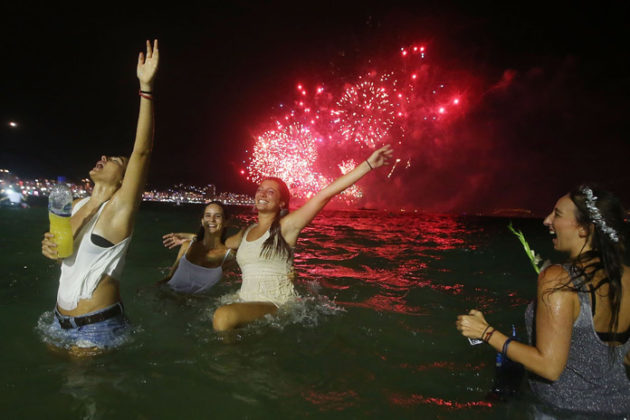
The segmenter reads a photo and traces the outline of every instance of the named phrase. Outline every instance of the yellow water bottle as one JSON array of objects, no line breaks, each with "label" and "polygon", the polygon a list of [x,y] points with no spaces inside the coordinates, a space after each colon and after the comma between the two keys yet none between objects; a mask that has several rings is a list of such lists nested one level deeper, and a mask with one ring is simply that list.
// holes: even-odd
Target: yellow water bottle
[{"label": "yellow water bottle", "polygon": [[50,225],[50,231],[54,236],[53,241],[57,244],[58,258],[66,258],[73,254],[73,238],[70,220],[71,215],[73,198],[72,193],[65,183],[65,177],[58,177],[58,181],[56,186],[51,191],[48,204]]}]

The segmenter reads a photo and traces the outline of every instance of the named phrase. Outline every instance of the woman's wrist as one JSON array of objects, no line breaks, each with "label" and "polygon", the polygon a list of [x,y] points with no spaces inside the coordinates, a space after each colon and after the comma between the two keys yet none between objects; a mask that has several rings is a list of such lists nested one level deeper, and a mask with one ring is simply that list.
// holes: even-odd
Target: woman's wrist
[{"label": "woman's wrist", "polygon": [[365,159],[367,160],[365,161],[369,168],[369,170],[373,170],[375,168],[369,161],[369,159]]},{"label": "woman's wrist", "polygon": [[490,327],[490,328],[486,333],[483,339],[486,343],[490,343],[489,342],[492,336],[496,330],[494,328]]},{"label": "woman's wrist", "polygon": [[138,93],[140,97],[151,101],[154,99],[153,94],[153,92],[149,90],[146,90],[140,89]]},{"label": "woman's wrist", "polygon": [[492,336],[496,330],[488,324],[487,324],[480,337],[478,338],[480,339],[487,343],[489,343],[490,340]]},{"label": "woman's wrist", "polygon": [[153,92],[153,83],[140,83],[140,90],[142,91],[149,92]]},{"label": "woman's wrist", "polygon": [[479,340],[480,340],[487,341],[482,339],[486,336],[486,332],[487,334],[489,327],[490,329],[490,324],[486,324],[486,328],[484,328],[484,329],[480,336],[479,335]]}]

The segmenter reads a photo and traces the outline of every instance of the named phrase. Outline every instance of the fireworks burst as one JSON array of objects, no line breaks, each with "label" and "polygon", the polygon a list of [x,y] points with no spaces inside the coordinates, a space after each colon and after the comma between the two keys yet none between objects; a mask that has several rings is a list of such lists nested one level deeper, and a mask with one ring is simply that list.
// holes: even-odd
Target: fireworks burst
[{"label": "fireworks burst", "polygon": [[330,180],[313,171],[313,164],[317,159],[318,153],[315,138],[310,129],[297,123],[286,126],[277,123],[277,128],[264,133],[258,137],[252,153],[248,170],[251,175],[250,179],[257,183],[266,177],[272,176],[279,177],[285,181],[294,195],[305,197],[309,196],[326,186]]},{"label": "fireworks burst", "polygon": [[358,84],[348,87],[337,104],[337,109],[330,113],[337,118],[333,121],[338,125],[340,134],[346,141],[353,141],[361,145],[374,149],[394,124],[395,112],[394,104],[390,100],[386,88],[376,85],[373,81],[365,80]]},{"label": "fireworks burst", "polygon": [[356,166],[357,165],[353,158],[349,160],[343,161],[338,165],[338,166],[342,174],[344,174],[344,175],[353,170]]},{"label": "fireworks burst", "polygon": [[[266,176],[278,176],[286,181],[293,195],[299,198],[309,198],[341,173],[346,174],[357,165],[353,158],[384,143],[396,144],[400,156],[386,176],[390,178],[397,168],[397,174],[410,167],[415,147],[425,139],[439,137],[440,129],[462,113],[462,96],[457,87],[445,84],[443,72],[425,63],[426,48],[420,44],[401,48],[398,60],[386,60],[388,69],[376,69],[353,78],[346,78],[343,85],[338,80],[308,86],[304,83],[296,83],[295,98],[292,104],[283,104],[278,107],[281,114],[274,117],[274,128],[256,136],[256,144],[249,158],[246,177],[256,183]],[[352,186],[339,199],[351,204],[364,195],[357,186]]]}]

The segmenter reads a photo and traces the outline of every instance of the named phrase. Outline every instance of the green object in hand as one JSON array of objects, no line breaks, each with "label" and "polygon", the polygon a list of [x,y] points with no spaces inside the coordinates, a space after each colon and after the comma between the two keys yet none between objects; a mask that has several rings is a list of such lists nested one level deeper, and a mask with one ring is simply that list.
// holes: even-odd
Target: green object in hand
[{"label": "green object in hand", "polygon": [[522,232],[519,230],[517,231],[513,226],[511,221],[508,225],[508,229],[517,236],[522,245],[525,250],[528,257],[533,267],[537,274],[539,274],[541,269],[539,266],[541,259],[530,247]]}]

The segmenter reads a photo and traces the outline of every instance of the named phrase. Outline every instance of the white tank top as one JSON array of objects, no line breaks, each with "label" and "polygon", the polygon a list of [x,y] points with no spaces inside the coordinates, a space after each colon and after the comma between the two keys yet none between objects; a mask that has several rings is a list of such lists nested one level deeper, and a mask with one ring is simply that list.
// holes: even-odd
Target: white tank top
[{"label": "white tank top", "polygon": [[242,284],[239,293],[240,300],[249,301],[269,302],[279,306],[297,297],[294,287],[289,277],[289,273],[292,269],[292,259],[275,255],[270,258],[265,258],[260,256],[263,243],[270,235],[268,230],[259,238],[251,242],[246,239],[249,232],[255,225],[251,225],[245,232],[236,255],[237,262],[242,272]]},{"label": "white tank top", "polygon": [[[76,308],[80,299],[89,299],[104,274],[119,279],[123,269],[125,256],[131,239],[131,235],[111,247],[102,247],[94,244],[91,239],[92,232],[107,202],[103,202],[98,211],[82,228],[76,236],[74,243],[74,251],[72,255],[62,260],[60,281],[57,298],[57,302],[60,308],[68,311]],[[73,215],[84,205],[88,202],[89,196],[78,202],[71,211]]]},{"label": "white tank top", "polygon": [[223,272],[222,266],[230,253],[230,249],[228,248],[221,263],[218,267],[210,268],[201,266],[190,262],[186,257],[186,253],[192,244],[192,241],[184,255],[180,258],[178,266],[175,272],[171,278],[167,283],[172,290],[181,293],[191,294],[204,293],[213,287],[222,278]]}]

